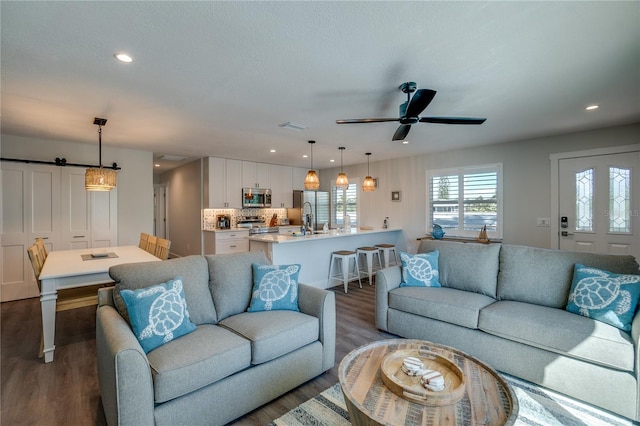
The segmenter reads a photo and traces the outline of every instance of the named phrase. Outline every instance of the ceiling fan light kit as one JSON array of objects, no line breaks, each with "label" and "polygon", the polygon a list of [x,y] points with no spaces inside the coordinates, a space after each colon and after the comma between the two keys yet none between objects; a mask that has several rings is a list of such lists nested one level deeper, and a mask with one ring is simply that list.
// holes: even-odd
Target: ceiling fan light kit
[{"label": "ceiling fan light kit", "polygon": [[[410,130],[413,124],[422,123],[453,124],[478,125],[485,122],[487,118],[455,117],[420,117],[420,115],[431,102],[437,93],[435,90],[427,89],[417,89],[417,84],[414,82],[405,82],[398,87],[402,92],[407,94],[407,101],[399,105],[399,118],[375,118],[353,119],[346,119],[336,120],[336,124],[348,124],[367,123],[388,122],[395,121],[400,123],[400,124],[393,136],[392,140],[404,141]],[[414,93],[413,98],[410,93]]]},{"label": "ceiling fan light kit", "polygon": [[362,187],[363,192],[371,192],[375,191],[375,183],[374,179],[370,176],[369,165],[369,158],[371,154],[372,153],[366,153],[367,159],[367,175],[363,182]]},{"label": "ceiling fan light kit", "polygon": [[340,189],[344,190],[348,189],[349,183],[347,176],[343,171],[343,152],[345,149],[345,147],[339,147],[339,149],[341,153],[341,167],[340,172],[336,180],[336,187]]},{"label": "ceiling fan light kit", "polygon": [[117,174],[115,170],[108,169],[104,169],[101,158],[101,140],[102,126],[106,125],[107,119],[95,117],[94,120],[94,124],[98,125],[99,145],[99,168],[88,168],[85,172],[85,189],[88,191],[110,191],[116,187],[117,179]]},{"label": "ceiling fan light kit", "polygon": [[311,140],[307,142],[311,145],[311,168],[308,172],[305,179],[304,184],[304,188],[307,190],[318,190],[320,185],[319,177],[316,172],[313,168],[313,145],[316,142]]}]

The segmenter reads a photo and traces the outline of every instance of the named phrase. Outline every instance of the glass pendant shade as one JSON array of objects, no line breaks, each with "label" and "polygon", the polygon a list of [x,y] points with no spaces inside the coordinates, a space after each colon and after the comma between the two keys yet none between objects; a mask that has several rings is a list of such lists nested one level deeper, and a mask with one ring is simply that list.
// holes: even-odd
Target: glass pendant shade
[{"label": "glass pendant shade", "polygon": [[375,191],[375,183],[373,179],[370,175],[369,168],[369,157],[372,153],[366,153],[368,161],[368,170],[367,175],[363,182],[362,186],[362,190],[365,192],[371,192]]},{"label": "glass pendant shade", "polygon": [[335,182],[336,187],[340,189],[345,190],[349,187],[349,182],[346,174],[342,171],[343,165],[343,152],[345,149],[345,147],[339,147],[339,149],[341,153],[341,170],[336,179],[336,184]]},{"label": "glass pendant shade", "polygon": [[308,172],[305,179],[304,184],[304,188],[307,190],[318,190],[320,186],[319,178],[316,172],[313,168],[313,145],[316,142],[310,140],[309,143],[311,147],[311,168]]},{"label": "glass pendant shade", "polygon": [[96,117],[94,120],[94,124],[98,125],[99,143],[99,168],[87,168],[85,174],[85,189],[88,191],[110,191],[116,187],[117,179],[117,174],[115,170],[107,169],[103,168],[101,157],[101,127],[106,124],[107,120],[105,119]]}]

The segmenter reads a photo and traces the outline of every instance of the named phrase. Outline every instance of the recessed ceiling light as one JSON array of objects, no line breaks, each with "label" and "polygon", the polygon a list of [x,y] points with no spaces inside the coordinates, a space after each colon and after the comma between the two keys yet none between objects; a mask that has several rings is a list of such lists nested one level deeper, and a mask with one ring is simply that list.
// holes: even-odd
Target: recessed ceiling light
[{"label": "recessed ceiling light", "polygon": [[304,158],[308,158],[308,156],[309,155],[305,154],[301,157]]},{"label": "recessed ceiling light", "polygon": [[117,53],[113,56],[119,61],[125,63],[129,63],[133,62],[133,58],[127,54],[123,53]]},{"label": "recessed ceiling light", "polygon": [[277,151],[274,149],[270,149],[270,153],[274,153]]},{"label": "recessed ceiling light", "polygon": [[330,159],[331,164],[332,163],[336,161],[334,159]]},{"label": "recessed ceiling light", "polygon": [[156,162],[155,167],[160,167],[160,164],[157,164]]},{"label": "recessed ceiling light", "polygon": [[402,144],[409,144],[409,141],[408,140],[404,140],[403,139]]},{"label": "recessed ceiling light", "polygon": [[597,105],[593,104],[595,105],[590,105],[585,108],[586,110],[591,111],[589,110],[594,110],[599,108],[599,105]]}]

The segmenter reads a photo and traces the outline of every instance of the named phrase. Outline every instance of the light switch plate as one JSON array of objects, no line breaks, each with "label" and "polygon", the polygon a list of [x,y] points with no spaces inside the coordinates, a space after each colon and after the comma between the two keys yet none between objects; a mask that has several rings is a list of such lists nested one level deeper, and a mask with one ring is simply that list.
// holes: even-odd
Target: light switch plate
[{"label": "light switch plate", "polygon": [[537,218],[537,227],[550,227],[550,218]]}]

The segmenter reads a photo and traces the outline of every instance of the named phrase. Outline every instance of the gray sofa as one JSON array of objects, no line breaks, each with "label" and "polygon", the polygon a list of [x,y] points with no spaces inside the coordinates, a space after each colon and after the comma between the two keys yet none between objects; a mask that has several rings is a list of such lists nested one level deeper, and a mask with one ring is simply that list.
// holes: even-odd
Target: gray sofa
[{"label": "gray sofa", "polygon": [[408,338],[423,339],[455,347],[484,361],[498,370],[564,393],[635,420],[640,420],[638,371],[640,367],[639,354],[640,314],[635,313],[631,334],[610,325],[565,311],[572,280],[574,264],[579,263],[617,273],[639,274],[638,264],[632,256],[599,255],[501,244],[473,244],[443,241],[422,240],[418,250],[419,254],[439,250],[440,288],[412,287],[399,287],[401,280],[401,267],[395,266],[376,272],[376,324],[379,329]]},{"label": "gray sofa", "polygon": [[[246,312],[250,302],[252,287],[252,263],[268,264],[263,252],[206,256],[192,256],[164,261],[113,266],[109,272],[116,286],[99,292],[96,329],[98,372],[102,402],[108,425],[223,425],[243,415],[333,367],[335,360],[335,295],[331,292],[300,284],[298,288],[299,312],[291,311]],[[133,289],[146,287],[172,279],[181,275],[190,319],[197,326],[195,331],[171,341],[145,354],[126,320],[126,307],[119,293],[122,288]]]}]

